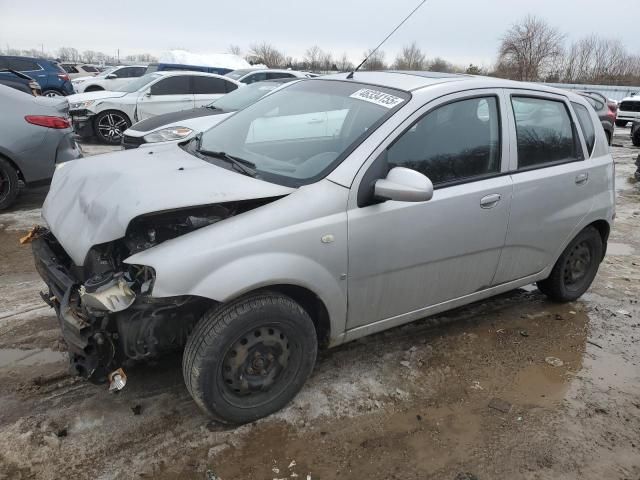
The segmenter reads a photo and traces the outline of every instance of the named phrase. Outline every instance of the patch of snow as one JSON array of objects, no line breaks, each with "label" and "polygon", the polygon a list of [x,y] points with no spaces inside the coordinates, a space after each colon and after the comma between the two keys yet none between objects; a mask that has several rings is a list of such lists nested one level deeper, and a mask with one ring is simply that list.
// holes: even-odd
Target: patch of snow
[{"label": "patch of snow", "polygon": [[244,59],[234,54],[226,53],[195,53],[182,50],[170,50],[162,53],[159,58],[159,63],[167,63],[188,65],[201,66],[224,68],[228,68],[233,70],[251,68],[253,67]]},{"label": "patch of snow", "polygon": [[43,222],[41,215],[41,208],[29,210],[24,210],[0,214],[0,230],[3,229],[9,231],[27,231],[37,224],[42,226]]}]

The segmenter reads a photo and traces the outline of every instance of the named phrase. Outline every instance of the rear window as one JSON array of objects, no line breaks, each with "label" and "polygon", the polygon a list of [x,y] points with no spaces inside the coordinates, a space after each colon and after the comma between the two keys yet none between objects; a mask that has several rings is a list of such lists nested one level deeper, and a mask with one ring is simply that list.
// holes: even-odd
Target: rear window
[{"label": "rear window", "polygon": [[595,128],[588,110],[586,107],[580,104],[572,102],[573,107],[576,113],[581,129],[583,133],[589,154],[591,156],[595,143]]},{"label": "rear window", "polygon": [[18,58],[14,58],[9,60],[9,68],[19,71],[29,71],[40,70],[41,68],[35,61],[27,59]]},{"label": "rear window", "polygon": [[226,85],[226,81],[222,79],[213,77],[197,76],[193,76],[194,86],[194,94],[223,94],[227,93]]},{"label": "rear window", "polygon": [[90,72],[98,72],[99,70],[95,67],[89,65],[85,65],[82,67],[85,71]]},{"label": "rear window", "polygon": [[512,102],[516,123],[518,163],[518,169],[534,168],[556,163],[577,160],[578,156],[571,119],[565,102],[548,99],[512,96]]}]

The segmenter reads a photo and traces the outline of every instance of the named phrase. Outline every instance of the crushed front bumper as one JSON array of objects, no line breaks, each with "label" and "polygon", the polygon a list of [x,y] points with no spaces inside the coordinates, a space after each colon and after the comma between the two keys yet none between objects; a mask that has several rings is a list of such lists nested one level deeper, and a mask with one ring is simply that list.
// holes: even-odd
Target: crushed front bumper
[{"label": "crushed front bumper", "polygon": [[73,128],[76,134],[82,137],[90,137],[94,135],[93,119],[95,115],[95,113],[85,109],[80,110],[70,110],[69,112],[72,122]]}]

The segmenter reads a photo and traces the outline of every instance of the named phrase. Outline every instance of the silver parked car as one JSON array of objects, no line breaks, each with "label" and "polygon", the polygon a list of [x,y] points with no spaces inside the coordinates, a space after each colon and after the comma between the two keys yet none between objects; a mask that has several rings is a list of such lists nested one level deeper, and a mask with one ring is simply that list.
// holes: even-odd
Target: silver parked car
[{"label": "silver parked car", "polygon": [[318,347],[333,346],[535,282],[554,301],[572,301],[588,289],[604,256],[614,213],[614,164],[598,118],[583,96],[547,87],[488,78],[419,72],[359,72],[306,80],[272,93],[192,140],[179,144],[121,152],[67,165],[57,171],[42,213],[51,230],[41,230],[33,245],[37,268],[50,288],[42,297],[56,309],[77,373],[99,381],[109,377],[113,388],[122,387],[124,362],[150,357],[172,348],[184,348],[183,369],[186,385],[198,405],[215,418],[234,423],[252,421],[282,408],[298,392],[313,369]]},{"label": "silver parked car", "polygon": [[12,204],[18,194],[20,180],[28,187],[48,183],[51,179],[57,164],[81,157],[81,153],[74,139],[68,114],[69,105],[66,98],[37,97],[0,84],[0,103],[2,110],[0,117],[0,210],[7,208]]}]

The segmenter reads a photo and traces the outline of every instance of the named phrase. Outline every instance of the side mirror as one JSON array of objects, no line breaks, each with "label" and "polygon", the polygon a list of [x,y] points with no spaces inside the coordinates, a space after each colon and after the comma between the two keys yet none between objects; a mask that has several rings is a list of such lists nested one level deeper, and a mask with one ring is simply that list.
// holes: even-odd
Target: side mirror
[{"label": "side mirror", "polygon": [[114,74],[108,74],[106,77],[106,79],[114,79],[119,78]]},{"label": "side mirror", "polygon": [[146,97],[151,97],[152,95],[151,90],[146,91],[144,94]]},{"label": "side mirror", "polygon": [[426,176],[414,170],[402,167],[395,167],[389,171],[386,178],[377,180],[374,187],[374,196],[379,199],[386,200],[391,200],[407,202],[422,202],[430,200],[433,195],[433,184]]}]

